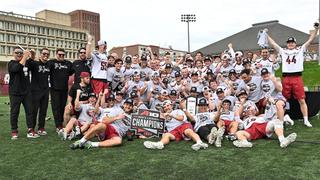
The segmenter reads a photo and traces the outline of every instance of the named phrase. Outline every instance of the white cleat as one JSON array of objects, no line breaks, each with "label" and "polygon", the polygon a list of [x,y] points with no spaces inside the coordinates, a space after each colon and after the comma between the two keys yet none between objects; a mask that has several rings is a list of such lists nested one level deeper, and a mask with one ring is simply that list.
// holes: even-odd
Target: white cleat
[{"label": "white cleat", "polygon": [[221,147],[221,141],[223,140],[223,136],[225,131],[225,127],[224,126],[220,128],[219,128],[217,132],[217,134],[216,141],[214,142],[216,147]]},{"label": "white cleat", "polygon": [[304,123],[304,125],[310,128],[312,127],[312,124],[307,120],[305,120]]},{"label": "white cleat", "polygon": [[208,136],[208,142],[209,144],[213,144],[215,141],[217,137],[218,133],[218,131],[216,127],[213,127],[211,130],[210,134]]},{"label": "white cleat", "polygon": [[292,120],[288,114],[285,115],[283,120],[285,121],[283,122],[288,122],[292,127],[294,125],[294,121]]},{"label": "white cleat", "polygon": [[286,137],[281,143],[280,141],[280,146],[281,148],[285,148],[290,144],[296,140],[297,134],[296,133],[292,133]]},{"label": "white cleat", "polygon": [[64,132],[64,129],[60,129],[58,133],[58,135],[61,139],[62,140],[66,140],[67,138],[67,134],[68,133]]},{"label": "white cleat", "polygon": [[232,142],[234,143],[233,144],[237,147],[241,147],[240,148],[244,147],[251,148],[253,146],[251,142],[249,142],[246,140],[236,140]]},{"label": "white cleat", "polygon": [[201,149],[205,149],[209,146],[205,143],[201,142],[199,143],[194,144],[190,147],[194,150],[197,151]]},{"label": "white cleat", "polygon": [[145,140],[144,145],[147,149],[163,149],[164,147],[164,145],[160,142],[156,142],[146,141]]}]

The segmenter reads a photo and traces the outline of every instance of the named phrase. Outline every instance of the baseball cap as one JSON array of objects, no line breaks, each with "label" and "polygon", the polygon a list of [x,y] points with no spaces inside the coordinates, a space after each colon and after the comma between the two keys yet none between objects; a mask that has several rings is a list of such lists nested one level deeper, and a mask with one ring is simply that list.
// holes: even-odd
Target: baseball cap
[{"label": "baseball cap", "polygon": [[132,63],[132,57],[130,56],[126,56],[125,59],[125,63]]},{"label": "baseball cap", "polygon": [[160,75],[158,71],[154,71],[152,75],[154,77],[159,77]]},{"label": "baseball cap", "polygon": [[126,103],[132,106],[133,106],[133,100],[129,98],[127,99],[126,99],[124,103]]},{"label": "baseball cap", "polygon": [[114,100],[115,98],[116,97],[112,94],[110,94],[107,98],[107,100]]},{"label": "baseball cap", "polygon": [[203,106],[208,105],[207,100],[205,98],[201,98],[198,103],[198,106]]},{"label": "baseball cap", "polygon": [[247,93],[245,89],[241,89],[237,94],[237,97],[242,96],[240,95],[246,94],[247,96]]},{"label": "baseball cap", "polygon": [[143,56],[142,54],[140,59],[144,61],[148,60],[147,59],[147,57],[144,53]]},{"label": "baseball cap", "polygon": [[204,59],[204,61],[211,61],[211,57],[210,56],[206,56]]},{"label": "baseball cap", "polygon": [[243,66],[247,64],[251,64],[251,61],[247,59],[244,59],[243,62]]},{"label": "baseball cap", "polygon": [[165,68],[172,68],[172,65],[171,64],[167,64],[166,63]]},{"label": "baseball cap", "polygon": [[88,97],[96,97],[96,94],[92,92],[93,93],[89,93]]},{"label": "baseball cap", "polygon": [[197,87],[191,87],[191,88],[190,92],[193,93],[197,93]]},{"label": "baseball cap", "polygon": [[172,105],[171,104],[173,103],[169,100],[166,100],[161,104],[164,106],[168,104]]},{"label": "baseball cap", "polygon": [[187,58],[186,61],[190,61],[193,62],[193,59],[191,58]]},{"label": "baseball cap", "polygon": [[171,90],[170,95],[176,96],[177,95],[177,91],[175,90]]},{"label": "baseball cap", "polygon": [[287,41],[286,40],[287,43],[294,42],[296,43],[296,38],[294,37],[289,37]]},{"label": "baseball cap", "polygon": [[228,54],[223,54],[222,57],[223,60],[227,60],[231,59],[230,55]]},{"label": "baseball cap", "polygon": [[139,96],[138,95],[137,92],[133,91],[130,93],[130,98],[134,98]]},{"label": "baseball cap", "polygon": [[170,52],[166,52],[165,55],[170,55]]},{"label": "baseball cap", "polygon": [[216,94],[223,93],[224,92],[222,88],[218,88],[216,91]]},{"label": "baseball cap", "polygon": [[192,71],[191,76],[196,75],[198,76],[199,75],[197,71]]},{"label": "baseball cap", "polygon": [[107,45],[107,42],[103,40],[99,40],[97,44],[98,46],[103,45]]},{"label": "baseball cap", "polygon": [[136,75],[140,75],[140,71],[138,70],[134,70],[133,74]]},{"label": "baseball cap", "polygon": [[181,75],[179,71],[176,71],[175,73],[175,77],[180,77]]},{"label": "baseball cap", "polygon": [[168,91],[164,89],[162,91],[161,89],[161,94],[164,95],[169,95]]},{"label": "baseball cap", "polygon": [[202,89],[202,91],[206,91],[211,89],[207,86],[204,86]]},{"label": "baseball cap", "polygon": [[236,57],[243,56],[243,53],[240,51],[236,51],[235,54]]},{"label": "baseball cap", "polygon": [[125,94],[120,91],[118,91],[117,90],[116,95],[120,95],[123,96]]},{"label": "baseball cap", "polygon": [[226,98],[224,99],[223,99],[222,103],[227,102],[231,105],[231,100],[230,100]]},{"label": "baseball cap", "polygon": [[231,69],[229,72],[229,76],[231,74],[236,74],[236,73],[235,69]]},{"label": "baseball cap", "polygon": [[90,77],[90,73],[86,72],[81,72],[80,75],[81,78],[88,77]]},{"label": "baseball cap", "polygon": [[261,75],[264,75],[269,73],[268,69],[267,68],[263,68],[261,71]]},{"label": "baseball cap", "polygon": [[207,74],[213,74],[213,73],[212,69],[208,69],[206,73]]}]

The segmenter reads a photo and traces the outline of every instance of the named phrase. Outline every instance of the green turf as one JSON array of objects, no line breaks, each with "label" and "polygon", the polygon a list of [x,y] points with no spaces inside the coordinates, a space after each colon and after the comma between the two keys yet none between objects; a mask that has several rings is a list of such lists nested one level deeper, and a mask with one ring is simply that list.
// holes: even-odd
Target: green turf
[{"label": "green turf", "polygon": [[[317,61],[312,61],[310,62],[305,62],[304,65],[303,77],[304,85],[309,87],[316,86],[320,86],[320,76],[319,74],[320,70],[320,66]],[[281,77],[281,67],[276,71],[276,75],[277,77]]]},{"label": "green turf", "polygon": [[[0,179],[97,179],[209,179],[319,179],[320,175],[320,158],[319,154],[320,150],[320,144],[312,144],[297,142],[291,145],[286,149],[281,149],[277,140],[262,140],[254,141],[254,147],[251,149],[242,149],[236,148],[229,142],[223,141],[223,148],[216,148],[212,146],[205,150],[194,152],[191,148],[192,142],[173,142],[167,146],[162,150],[148,150],[143,147],[143,141],[135,139],[132,143],[124,140],[123,146],[105,149],[74,150],[70,150],[68,146],[71,142],[69,141],[61,141],[55,132],[53,120],[47,121],[47,128],[49,135],[36,139],[26,139],[25,116],[21,113],[19,125],[20,134],[18,140],[14,141],[10,140],[10,131],[8,111],[9,107],[3,103],[8,100],[5,96],[0,99],[0,113],[5,115],[0,117]],[[296,125],[285,133],[297,132],[299,140],[316,141],[320,141],[320,120],[314,117],[311,121],[315,128],[308,129],[302,125],[302,122],[296,121]]]}]

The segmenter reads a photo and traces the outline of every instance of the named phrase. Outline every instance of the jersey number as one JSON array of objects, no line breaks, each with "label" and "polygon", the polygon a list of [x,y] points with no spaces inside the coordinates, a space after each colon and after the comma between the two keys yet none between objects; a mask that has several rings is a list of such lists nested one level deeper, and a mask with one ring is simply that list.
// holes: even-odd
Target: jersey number
[{"label": "jersey number", "polygon": [[107,62],[101,62],[101,70],[107,70],[108,66]]},{"label": "jersey number", "polygon": [[286,61],[288,64],[292,63],[296,64],[296,60],[294,55],[291,60],[289,56],[288,57],[286,60]]}]

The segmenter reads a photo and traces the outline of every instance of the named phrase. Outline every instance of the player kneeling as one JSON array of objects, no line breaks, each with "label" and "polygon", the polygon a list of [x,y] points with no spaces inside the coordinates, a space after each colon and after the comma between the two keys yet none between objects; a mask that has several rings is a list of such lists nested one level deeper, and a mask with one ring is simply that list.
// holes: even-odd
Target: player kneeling
[{"label": "player kneeling", "polygon": [[198,134],[195,133],[193,129],[191,123],[187,122],[187,118],[185,114],[182,110],[179,109],[175,110],[172,109],[172,105],[170,100],[167,100],[163,102],[163,107],[164,113],[160,114],[165,118],[166,122],[165,123],[167,128],[169,132],[164,134],[159,142],[155,142],[147,141],[144,142],[144,146],[149,149],[163,149],[165,144],[169,144],[171,140],[179,141],[183,139],[187,140],[191,138],[196,144],[192,145],[192,149],[196,151],[197,151],[202,148],[203,149],[207,148],[208,146],[207,144],[202,142]]},{"label": "player kneeling", "polygon": [[[97,125],[90,127],[90,129],[85,133],[84,137],[72,144],[70,146],[71,149],[83,148],[100,147],[108,147],[120,145],[122,144],[122,137],[126,135],[126,133],[130,127],[131,115],[131,114],[133,110],[133,102],[131,99],[127,99],[124,103],[123,108],[123,112],[121,112],[118,116],[112,117],[104,117],[101,123],[98,123]],[[88,141],[91,139],[95,137],[97,134],[101,142],[94,142]]]},{"label": "player kneeling", "polygon": [[[72,140],[75,136],[80,134],[86,131],[89,127],[96,115],[95,107],[97,99],[95,93],[90,93],[89,96],[89,103],[85,104],[81,104],[79,101],[81,90],[77,90],[77,93],[75,101],[75,110],[80,113],[78,120],[74,117],[73,116],[67,124],[65,128],[61,129],[58,133],[62,140],[66,140],[67,139]],[[74,133],[73,129],[75,126],[76,131]]]},{"label": "player kneeling", "polygon": [[252,147],[252,143],[247,140],[252,140],[259,139],[267,137],[271,137],[274,132],[276,134],[278,138],[280,143],[280,147],[283,148],[287,147],[288,145],[295,141],[297,135],[298,134],[294,133],[291,134],[286,137],[284,137],[283,126],[283,121],[282,121],[278,119],[274,119],[270,121],[266,121],[264,117],[260,117],[254,116],[257,112],[257,109],[256,109],[252,106],[248,108],[246,112],[246,113],[250,116],[243,121],[244,129],[235,133],[238,140],[232,142],[237,147]]}]

